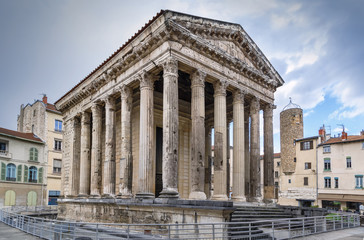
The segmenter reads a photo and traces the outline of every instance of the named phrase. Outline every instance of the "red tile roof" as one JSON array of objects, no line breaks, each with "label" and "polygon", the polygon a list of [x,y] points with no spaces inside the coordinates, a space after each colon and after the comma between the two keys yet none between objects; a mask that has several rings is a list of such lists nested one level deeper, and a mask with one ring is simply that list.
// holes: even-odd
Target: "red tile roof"
[{"label": "red tile roof", "polygon": [[3,128],[0,128],[0,135],[4,135],[12,137],[19,138],[26,140],[34,141],[36,142],[43,143],[43,141],[32,133],[25,133],[11,130]]},{"label": "red tile roof", "polygon": [[46,109],[60,114],[62,113],[56,109],[55,105],[47,103],[48,104],[44,104],[46,105]]},{"label": "red tile roof", "polygon": [[320,145],[332,144],[343,143],[359,141],[364,141],[364,135],[349,135],[351,136],[347,136],[347,140],[343,140],[341,137],[331,138],[325,142],[324,142],[321,144]]}]

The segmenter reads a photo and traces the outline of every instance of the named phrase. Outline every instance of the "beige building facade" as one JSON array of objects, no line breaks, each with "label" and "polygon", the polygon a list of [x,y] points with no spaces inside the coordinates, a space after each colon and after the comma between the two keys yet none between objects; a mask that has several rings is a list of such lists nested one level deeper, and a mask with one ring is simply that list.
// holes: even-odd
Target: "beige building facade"
[{"label": "beige building facade", "polygon": [[47,161],[47,167],[46,172],[48,188],[47,196],[49,205],[53,205],[57,204],[57,199],[60,195],[61,189],[62,154],[63,142],[63,121],[61,113],[57,110],[53,104],[48,103],[46,95],[45,94],[42,100],[35,101],[33,104],[28,104],[24,107],[22,104],[18,118],[18,131],[26,133],[33,133],[46,143]]},{"label": "beige building facade", "polygon": [[31,133],[25,133],[14,131],[8,129],[0,128],[0,206],[28,206],[45,205],[46,203],[47,184],[45,174],[47,165],[46,158],[45,143],[38,137]]},{"label": "beige building facade", "polygon": [[364,188],[363,184],[364,166],[364,131],[362,131],[360,135],[349,135],[345,132],[342,132],[341,136],[331,138],[319,144],[317,154],[318,152],[318,202],[320,207],[325,207],[335,209],[359,211],[359,206],[364,203]]},{"label": "beige building facade", "polygon": [[[229,192],[229,123],[233,122],[233,153],[232,189],[234,201],[261,201],[273,191],[273,134],[272,119],[275,89],[283,84],[282,79],[240,25],[163,10],[99,67],[56,102],[57,108],[63,113],[65,126],[62,180],[63,197],[59,217],[83,219],[84,212],[71,213],[71,209],[80,205],[86,209],[91,199],[99,204],[91,207],[103,208],[102,203],[112,201],[114,209],[121,209],[125,200],[131,204],[140,201],[150,204],[163,203],[169,208],[168,203],[180,199],[204,201],[208,198],[212,200],[227,201]],[[259,113],[262,109],[264,117],[264,135],[265,169],[263,185],[260,178]],[[200,222],[208,214],[200,211],[195,217]],[[211,138],[213,128],[214,155],[212,168]],[[175,214],[170,219],[181,221],[181,215]],[[127,222],[137,222],[129,216]],[[210,218],[219,221],[224,220],[220,217]],[[262,184],[267,194],[263,196]],[[210,180],[213,167],[213,182]],[[213,192],[208,191],[213,184]],[[245,190],[248,181],[249,191]]]}]

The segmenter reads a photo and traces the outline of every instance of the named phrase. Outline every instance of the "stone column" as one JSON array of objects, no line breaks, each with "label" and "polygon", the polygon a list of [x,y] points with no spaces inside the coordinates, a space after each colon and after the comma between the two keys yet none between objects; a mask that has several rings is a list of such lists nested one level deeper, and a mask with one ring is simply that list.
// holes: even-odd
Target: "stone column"
[{"label": "stone column", "polygon": [[131,120],[132,98],[132,90],[130,87],[123,85],[120,90],[121,94],[121,150],[120,171],[120,175],[119,196],[123,198],[131,198],[132,196],[131,187],[132,189],[132,160],[131,137]]},{"label": "stone column", "polygon": [[90,113],[88,112],[83,112],[81,118],[81,138],[80,145],[81,143],[80,162],[80,180],[79,197],[87,197],[90,193],[90,170],[91,166],[90,159],[90,148],[91,140],[90,136],[91,132],[90,125]]},{"label": "stone column", "polygon": [[100,197],[101,193],[101,163],[102,159],[101,152],[101,144],[102,122],[102,109],[100,105],[94,103],[91,108],[92,112],[92,138],[91,161],[91,191],[90,195],[93,197]]},{"label": "stone column", "polygon": [[176,58],[169,56],[163,64],[163,151],[162,168],[163,172],[162,176],[163,182],[163,189],[159,197],[162,198],[179,198],[178,189],[178,135],[179,131],[178,126],[178,77],[178,62]]},{"label": "stone column", "polygon": [[273,106],[272,104],[269,104],[265,105],[263,110],[264,126],[264,191],[265,193],[263,198],[272,199],[274,198],[274,162],[273,139]]},{"label": "stone column", "polygon": [[110,96],[105,99],[105,158],[104,163],[103,180],[104,178],[103,185],[103,197],[113,197],[115,194],[115,99]]},{"label": "stone column", "polygon": [[244,117],[244,142],[245,140],[244,147],[245,152],[244,156],[245,160],[244,162],[245,170],[245,194],[246,196],[250,196],[250,189],[251,191],[250,184],[250,140],[249,135],[250,137],[250,116],[249,111],[250,113],[249,106],[247,107],[249,108],[245,108]]},{"label": "stone column", "polygon": [[73,135],[72,137],[73,145],[71,149],[72,153],[72,181],[71,196],[77,196],[79,192],[80,178],[79,179],[80,169],[80,142],[81,128],[80,119],[79,117],[75,117],[73,121]]},{"label": "stone column", "polygon": [[205,131],[205,184],[204,191],[208,200],[211,196],[211,191],[212,175],[211,177],[212,171],[212,160],[211,138],[211,134],[212,126],[206,126]]},{"label": "stone column", "polygon": [[139,160],[138,191],[136,195],[137,198],[154,198],[155,174],[154,168],[155,160],[153,154],[155,148],[154,141],[154,111],[153,94],[154,82],[150,75],[146,73],[142,73],[139,78],[140,82],[140,119]]},{"label": "stone column", "polygon": [[245,161],[244,163],[245,155],[245,135],[244,130],[245,126],[244,117],[244,93],[240,90],[234,91],[233,100],[233,141],[234,145],[233,152],[233,198],[234,201],[246,201],[245,192]]},{"label": "stone column", "polygon": [[227,122],[226,109],[226,91],[227,83],[224,81],[219,81],[214,84],[214,192],[212,198],[214,200],[228,200],[226,189],[226,178],[227,146],[227,130],[226,126]]},{"label": "stone column", "polygon": [[192,122],[191,143],[191,191],[188,199],[206,199],[206,195],[204,191],[205,179],[205,112],[205,93],[204,84],[206,73],[198,70],[192,74],[191,79],[191,118]]},{"label": "stone column", "polygon": [[250,156],[250,162],[251,192],[252,198],[256,201],[261,201],[260,174],[260,145],[259,116],[260,106],[259,101],[256,97],[252,99],[250,111],[251,115],[251,122],[250,149],[251,149]]},{"label": "stone column", "polygon": [[226,140],[227,155],[226,168],[226,190],[228,198],[230,198],[231,180],[231,164],[230,147],[230,125],[231,121],[229,118],[227,121],[226,130],[227,128],[226,135]]}]

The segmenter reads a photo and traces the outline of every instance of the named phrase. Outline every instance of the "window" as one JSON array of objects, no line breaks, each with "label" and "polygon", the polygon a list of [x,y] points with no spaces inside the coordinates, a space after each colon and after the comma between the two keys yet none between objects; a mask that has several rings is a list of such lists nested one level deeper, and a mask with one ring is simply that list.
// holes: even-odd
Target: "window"
[{"label": "window", "polygon": [[308,177],[304,177],[304,186],[308,186]]},{"label": "window", "polygon": [[288,183],[291,183],[291,179],[288,179]]},{"label": "window", "polygon": [[6,171],[6,180],[9,181],[16,181],[16,168],[15,164],[9,163],[11,164],[7,164]]},{"label": "window", "polygon": [[296,162],[297,161],[295,156],[294,158],[294,162]]},{"label": "window", "polygon": [[61,132],[62,130],[62,121],[58,120],[55,120],[55,131],[57,131]]},{"label": "window", "polygon": [[278,171],[275,171],[275,178],[278,178],[279,176],[279,175]]},{"label": "window", "polygon": [[300,150],[308,150],[313,149],[313,141],[304,141],[306,142],[301,142],[300,145]]},{"label": "window", "polygon": [[55,139],[54,142],[54,150],[61,151],[62,149],[62,141],[60,140]]},{"label": "window", "polygon": [[325,188],[331,188],[331,178],[330,177],[326,177],[324,178],[325,182]]},{"label": "window", "polygon": [[277,167],[280,167],[280,162],[277,162]]},{"label": "window", "polygon": [[323,153],[330,153],[331,151],[331,146],[329,145],[325,146],[323,146]]},{"label": "window", "polygon": [[337,177],[334,178],[335,182],[335,188],[339,188],[339,178]]},{"label": "window", "polygon": [[324,161],[324,171],[330,171],[331,169],[331,162],[330,158],[325,158]]},{"label": "window", "polygon": [[0,142],[0,155],[7,156],[8,154],[7,147],[7,143],[5,142]]},{"label": "window", "polygon": [[346,162],[347,168],[351,168],[352,166],[351,157],[347,157],[346,160]]},{"label": "window", "polygon": [[277,182],[275,182],[275,187],[278,187],[279,185],[279,183]]},{"label": "window", "polygon": [[355,175],[356,187],[357,188],[363,188],[363,175]]},{"label": "window", "polygon": [[29,168],[29,175],[28,182],[38,183],[37,182],[37,168],[33,166]]},{"label": "window", "polygon": [[33,117],[37,116],[36,115],[36,109],[34,109],[33,112]]},{"label": "window", "polygon": [[306,162],[305,165],[305,169],[311,169],[311,162]]},{"label": "window", "polygon": [[30,151],[30,155],[29,160],[32,161],[38,161],[38,150],[35,148],[31,148]]},{"label": "window", "polygon": [[62,163],[63,162],[59,159],[54,159],[53,162],[53,173],[61,173]]},{"label": "window", "polygon": [[48,196],[48,205],[58,205],[57,202],[57,197],[58,199],[60,195],[60,191],[52,190],[50,190]]}]

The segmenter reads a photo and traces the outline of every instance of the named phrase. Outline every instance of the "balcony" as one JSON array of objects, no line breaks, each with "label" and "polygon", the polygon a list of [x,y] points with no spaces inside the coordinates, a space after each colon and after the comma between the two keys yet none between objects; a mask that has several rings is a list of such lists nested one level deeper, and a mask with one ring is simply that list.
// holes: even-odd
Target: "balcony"
[{"label": "balcony", "polygon": [[3,150],[0,150],[0,157],[5,158],[11,159],[12,158],[12,154],[7,151]]},{"label": "balcony", "polygon": [[16,179],[15,177],[14,177],[6,177],[6,181],[14,181],[15,183]]}]

